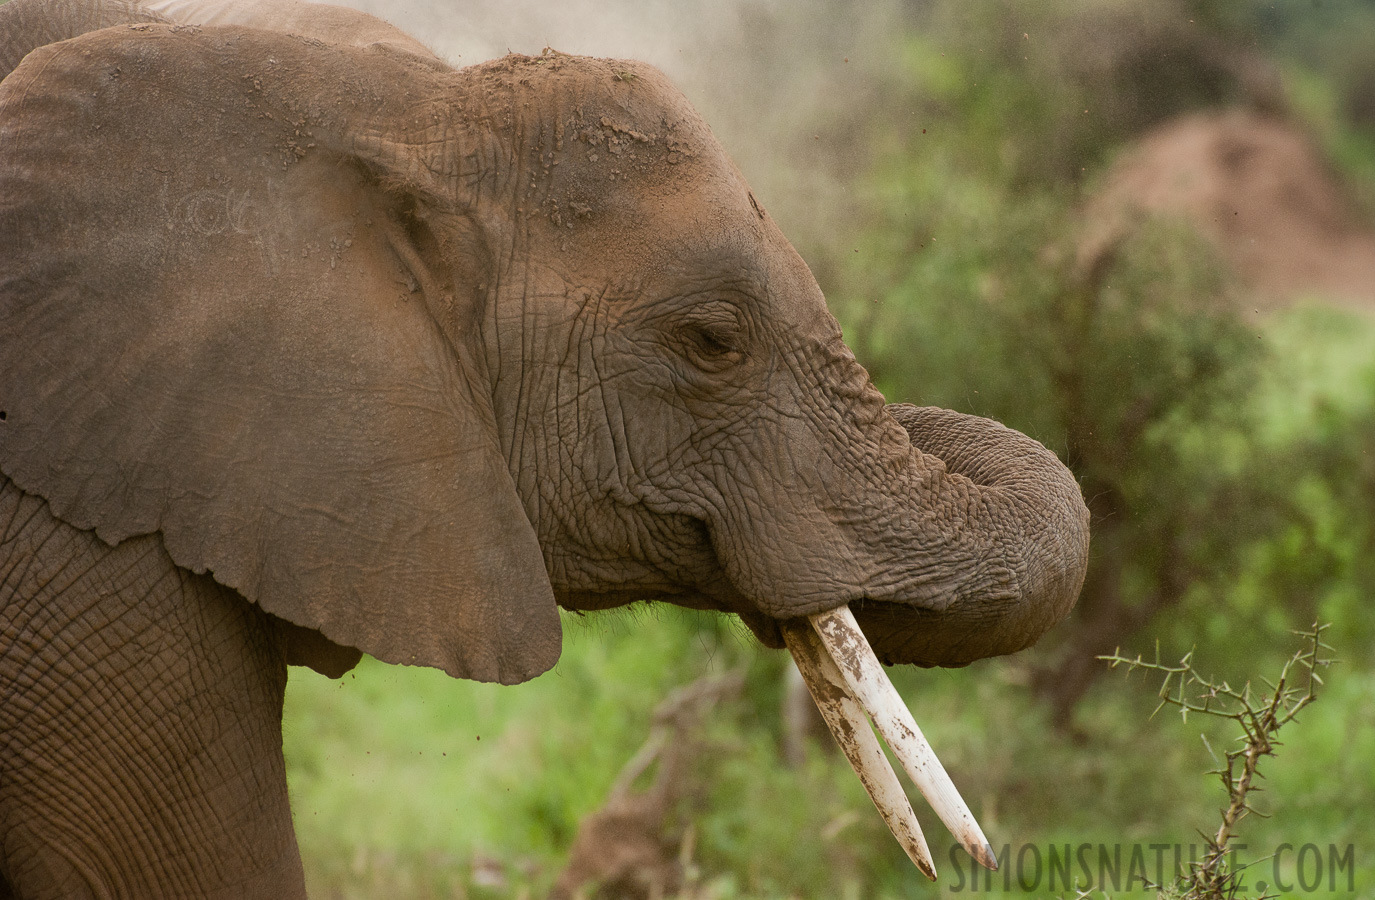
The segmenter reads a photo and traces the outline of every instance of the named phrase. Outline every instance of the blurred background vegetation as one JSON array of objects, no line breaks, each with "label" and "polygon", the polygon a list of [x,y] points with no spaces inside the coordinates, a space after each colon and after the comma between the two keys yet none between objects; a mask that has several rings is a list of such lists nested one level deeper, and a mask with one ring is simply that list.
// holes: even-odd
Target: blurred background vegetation
[{"label": "blurred background vegetation", "polygon": [[[1077,611],[1030,652],[956,671],[895,671],[894,678],[996,847],[1095,844],[1200,846],[1227,797],[1205,773],[1233,737],[1222,724],[1152,715],[1157,681],[1111,673],[1098,654],[1183,656],[1234,684],[1273,675],[1296,647],[1290,632],[1322,619],[1339,664],[1267,766],[1261,817],[1242,820],[1243,859],[1261,859],[1282,844],[1354,847],[1353,866],[1320,887],[1325,896],[1375,896],[1375,210],[1375,4],[1362,0],[888,2],[861,11],[839,0],[750,1],[550,7],[525,3],[372,8],[465,63],[508,48],[634,55],[660,64],[694,100],[815,272],[852,346],[886,397],[991,416],[1038,438],[1075,469],[1094,517],[1092,565]],[[967,858],[947,856],[947,836],[917,799],[943,879],[930,886],[905,862],[843,761],[788,723],[787,657],[759,649],[736,623],[718,616],[655,608],[567,618],[564,657],[554,672],[514,689],[455,682],[438,673],[365,663],[339,683],[292,670],[285,740],[296,816],[313,897],[542,897],[554,886],[586,819],[581,860],[604,879],[626,875],[623,896],[653,896],[653,881],[688,897],[911,897],[972,892]],[[1075,896],[1066,885],[1018,888],[1016,858],[979,891]],[[517,39],[477,15],[486,8],[533,24]],[[698,705],[663,705],[677,687],[713,685]]]}]

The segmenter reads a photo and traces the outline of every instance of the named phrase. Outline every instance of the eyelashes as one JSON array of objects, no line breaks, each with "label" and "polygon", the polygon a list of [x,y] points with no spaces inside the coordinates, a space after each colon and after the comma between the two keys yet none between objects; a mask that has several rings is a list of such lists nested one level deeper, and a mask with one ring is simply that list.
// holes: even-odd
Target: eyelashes
[{"label": "eyelashes", "polygon": [[734,310],[698,309],[681,328],[682,343],[688,360],[700,369],[709,372],[716,372],[735,364],[744,358],[745,333]]},{"label": "eyelashes", "polygon": [[708,356],[717,357],[725,356],[739,351],[739,329],[717,325],[698,325],[690,326],[692,338],[701,353]]}]

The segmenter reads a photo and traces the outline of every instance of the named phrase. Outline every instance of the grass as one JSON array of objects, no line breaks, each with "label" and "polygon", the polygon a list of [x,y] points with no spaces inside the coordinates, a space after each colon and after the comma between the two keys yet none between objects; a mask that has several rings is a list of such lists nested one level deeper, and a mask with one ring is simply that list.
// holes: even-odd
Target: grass
[{"label": "grass", "polygon": [[[599,807],[617,772],[644,739],[654,705],[679,683],[745,666],[751,685],[740,702],[720,708],[698,773],[705,796],[692,824],[699,897],[917,897],[932,893],[889,839],[844,762],[816,747],[798,770],[784,767],[777,749],[776,688],[781,654],[753,649],[739,633],[699,614],[606,615],[607,624],[570,619],[564,658],[553,672],[524,686],[506,688],[456,681],[429,670],[385,666],[369,659],[339,683],[294,669],[288,694],[286,747],[299,835],[313,897],[321,898],[542,897],[560,868],[579,818]],[[1084,742],[1053,732],[1028,700],[1015,662],[990,662],[954,672],[899,670],[896,681],[996,847],[1007,847],[1004,872],[977,886],[1010,893],[1045,894],[1044,876],[1026,893],[1036,855],[1047,864],[1051,847],[1091,845],[1089,860],[1096,864],[1099,845],[1126,854],[1122,876],[1134,847],[1151,857],[1151,844],[1198,846],[1226,799],[1216,788],[1206,739],[1215,749],[1231,738],[1219,724],[1150,716],[1155,684],[1145,679],[1108,679],[1087,699]],[[1257,806],[1272,819],[1248,818],[1241,830],[1242,858],[1258,859],[1287,843],[1288,882],[1300,848],[1353,845],[1356,891],[1323,896],[1371,896],[1375,888],[1375,673],[1338,669],[1325,696],[1285,733],[1285,745],[1267,765],[1267,792]],[[966,857],[951,855],[948,838],[919,799],[916,805],[943,876],[934,890],[954,894],[975,889]]]}]

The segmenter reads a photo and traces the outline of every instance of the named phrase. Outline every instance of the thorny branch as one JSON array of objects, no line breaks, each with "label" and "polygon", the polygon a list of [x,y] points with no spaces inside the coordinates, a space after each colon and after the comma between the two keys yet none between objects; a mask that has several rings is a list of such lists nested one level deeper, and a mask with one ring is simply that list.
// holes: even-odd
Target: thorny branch
[{"label": "thorny branch", "polygon": [[1160,663],[1158,644],[1154,662],[1145,661],[1140,655],[1133,659],[1122,657],[1120,648],[1111,655],[1098,657],[1115,668],[1125,664],[1130,672],[1139,669],[1164,673],[1159,702],[1152,716],[1168,705],[1177,708],[1186,723],[1190,712],[1230,720],[1240,726],[1239,747],[1226,753],[1220,762],[1204,737],[1205,746],[1219,766],[1208,773],[1218,775],[1230,799],[1215,835],[1203,835],[1208,849],[1202,861],[1191,864],[1190,871],[1182,874],[1176,887],[1179,898],[1218,900],[1235,897],[1239,888],[1239,871],[1230,871],[1227,862],[1229,845],[1241,820],[1249,813],[1265,816],[1249,804],[1261,758],[1275,755],[1279,731],[1316,699],[1317,687],[1323,683],[1318,670],[1333,664],[1325,652],[1332,650],[1321,638],[1328,625],[1315,622],[1308,631],[1296,632],[1304,644],[1284,665],[1276,682],[1265,681],[1265,691],[1254,691],[1250,680],[1237,690],[1224,681],[1217,683],[1199,674],[1193,665],[1192,650],[1173,666]]}]

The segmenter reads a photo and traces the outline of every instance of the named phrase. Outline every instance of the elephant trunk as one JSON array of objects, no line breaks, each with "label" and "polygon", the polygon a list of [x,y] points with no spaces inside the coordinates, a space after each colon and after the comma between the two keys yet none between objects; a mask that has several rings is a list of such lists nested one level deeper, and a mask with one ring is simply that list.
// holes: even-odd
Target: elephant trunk
[{"label": "elephant trunk", "polygon": [[894,836],[920,871],[934,880],[937,873],[926,841],[895,774],[869,728],[870,720],[933,810],[974,860],[993,870],[999,865],[985,835],[881,667],[880,662],[952,666],[1023,649],[1069,612],[1081,587],[1087,564],[1088,513],[1072,474],[1041,444],[993,421],[934,408],[890,404],[878,422],[880,434],[890,432],[892,418],[908,433],[910,466],[897,467],[894,503],[873,519],[891,551],[908,559],[891,567],[887,586],[839,608],[781,622],[782,635],[826,722]]},{"label": "elephant trunk", "polygon": [[961,666],[983,657],[1012,653],[1029,646],[1072,609],[1086,572],[1089,537],[1088,512],[1072,473],[1043,445],[994,421],[941,409],[895,404],[886,409],[905,430],[925,471],[920,502],[925,516],[934,508],[947,526],[939,538],[939,554],[947,560],[938,579],[916,578],[883,600],[861,600],[852,604],[856,617],[881,661],[929,666]]}]

